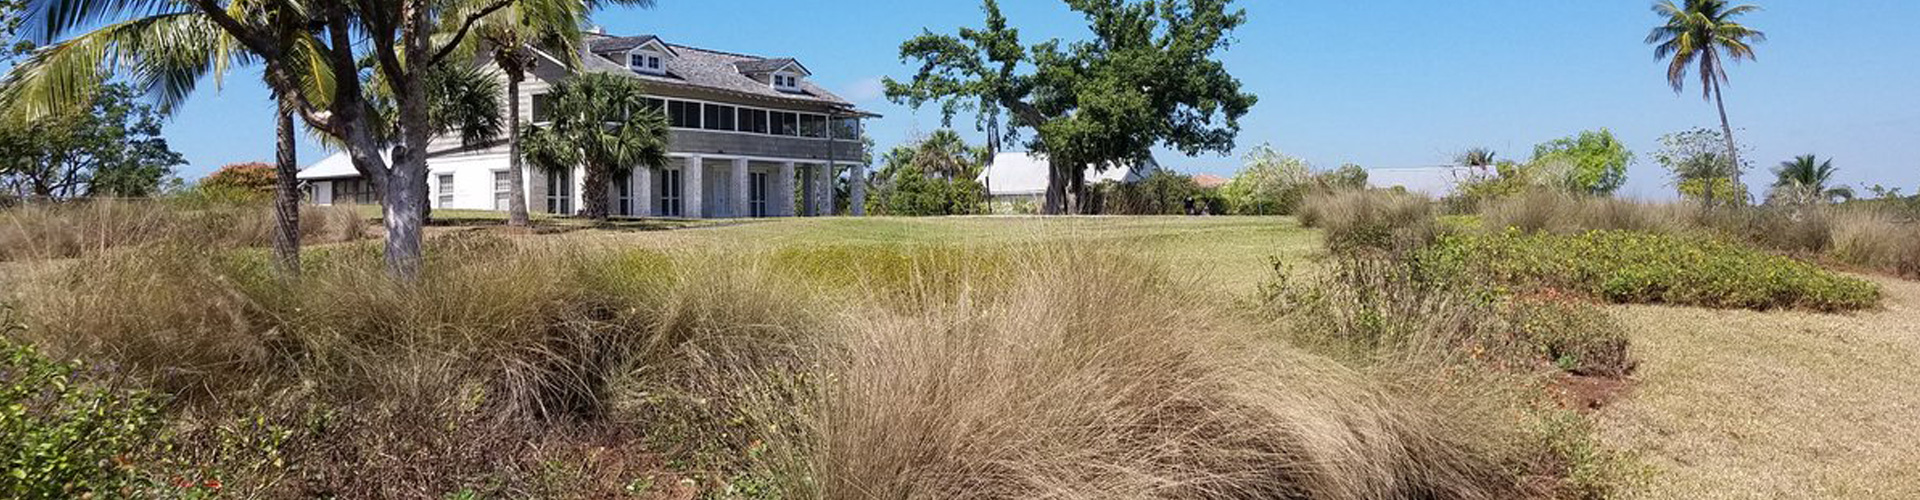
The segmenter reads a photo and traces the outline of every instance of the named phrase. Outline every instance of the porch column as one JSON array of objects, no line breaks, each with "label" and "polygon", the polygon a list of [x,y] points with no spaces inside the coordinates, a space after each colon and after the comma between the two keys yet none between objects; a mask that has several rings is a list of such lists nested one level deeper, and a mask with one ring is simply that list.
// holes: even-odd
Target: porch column
[{"label": "porch column", "polygon": [[865,206],[866,202],[866,165],[857,163],[852,165],[850,177],[850,213],[854,216],[866,216]]},{"label": "porch column", "polygon": [[830,216],[835,214],[835,192],[833,184],[835,164],[830,162],[819,165],[816,169],[816,187],[819,199],[815,206],[817,216]]},{"label": "porch column", "polygon": [[631,216],[640,217],[650,217],[654,215],[653,209],[654,191],[652,184],[652,167],[641,166],[632,169],[632,187],[635,191],[632,197],[634,205]]},{"label": "porch column", "polygon": [[749,185],[749,161],[743,157],[732,161],[730,174],[729,205],[730,217],[739,218],[751,217]]},{"label": "porch column", "polygon": [[795,208],[795,180],[796,170],[794,162],[787,161],[780,164],[772,198],[776,203],[773,215],[780,217],[792,217],[797,215]]},{"label": "porch column", "polygon": [[683,217],[697,219],[706,217],[704,210],[704,184],[703,180],[704,160],[702,156],[695,155],[687,157],[682,172],[682,189]]}]

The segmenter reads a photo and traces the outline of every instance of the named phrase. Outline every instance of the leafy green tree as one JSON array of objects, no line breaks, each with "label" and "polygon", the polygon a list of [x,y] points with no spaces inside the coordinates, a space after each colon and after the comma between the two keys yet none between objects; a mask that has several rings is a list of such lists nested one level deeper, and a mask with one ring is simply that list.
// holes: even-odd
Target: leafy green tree
[{"label": "leafy green tree", "polygon": [[882,156],[882,166],[870,180],[871,186],[867,207],[869,213],[898,216],[933,216],[978,214],[985,210],[987,194],[979,179],[988,159],[985,149],[968,146],[956,132],[942,129],[913,144],[900,146]]},{"label": "leafy green tree", "polygon": [[1311,179],[1308,165],[1304,160],[1283,154],[1269,145],[1263,144],[1246,154],[1244,167],[1221,190],[1221,194],[1226,200],[1231,211],[1241,215],[1279,215],[1294,214],[1304,196]]},{"label": "leafy green tree", "polygon": [[661,168],[668,162],[669,129],[662,110],[648,104],[643,85],[635,79],[604,73],[587,73],[561,83],[550,95],[552,123],[546,126],[531,125],[523,137],[522,153],[533,166],[549,171],[569,170],[582,165],[585,171],[584,216],[602,222],[608,218],[611,204],[609,192],[614,176],[625,175],[634,168]]},{"label": "leafy green tree", "polygon": [[1322,173],[1315,176],[1317,187],[1330,190],[1359,190],[1368,188],[1370,175],[1366,169],[1356,164],[1348,163],[1332,171]]},{"label": "leafy green tree", "polygon": [[1723,154],[1725,141],[1721,131],[1704,128],[1666,134],[1660,138],[1661,149],[1653,154],[1654,159],[1669,170],[1675,181],[1675,186],[1683,198],[1701,201],[1704,206],[1711,207],[1726,200],[1746,198],[1745,187],[1736,183],[1733,171],[1744,169],[1745,165],[1738,167]]},{"label": "leafy green tree", "polygon": [[164,180],[171,175],[175,167],[185,164],[183,157],[172,149],[161,135],[162,119],[152,106],[135,102],[133,90],[123,85],[111,85],[96,94],[88,107],[34,120],[0,120],[0,184],[16,196],[61,199],[96,196],[141,197],[157,194]]},{"label": "leafy green tree", "polygon": [[1852,200],[1856,195],[1849,186],[1832,186],[1833,177],[1837,170],[1830,158],[1823,161],[1809,153],[1783,162],[1772,171],[1777,176],[1768,199],[1777,203],[1804,205],[1827,202]]},{"label": "leafy green tree", "polygon": [[1635,155],[1608,130],[1603,128],[1597,131],[1584,131],[1575,136],[1558,139],[1535,146],[1533,163],[1536,169],[1542,169],[1542,179],[1561,184],[1566,190],[1595,195],[1610,195],[1625,183],[1627,168]]},{"label": "leafy green tree", "polygon": [[988,133],[991,151],[1000,140],[1019,140],[1021,129],[1033,132],[1025,149],[1051,158],[1044,213],[1053,214],[1085,210],[1084,167],[1111,168],[1147,161],[1154,146],[1167,145],[1188,154],[1232,151],[1240,120],[1256,101],[1213,55],[1231,45],[1231,32],[1246,21],[1245,12],[1228,8],[1232,0],[1065,0],[1068,6],[1085,17],[1094,38],[1068,44],[1054,39],[1027,47],[993,0],[984,0],[985,28],[961,28],[957,35],[924,34],[902,43],[901,60],[918,62],[919,70],[909,82],[885,80],[888,98],[917,108],[937,101],[948,124],[957,113],[973,111],[978,126]]},{"label": "leafy green tree", "polygon": [[1754,59],[1753,44],[1766,41],[1766,34],[1739,23],[1734,19],[1761,9],[1754,5],[1730,5],[1726,0],[1684,0],[1684,5],[1677,5],[1671,0],[1660,0],[1652,8],[1666,23],[1652,29],[1645,42],[1654,45],[1656,58],[1670,60],[1666,78],[1676,93],[1682,92],[1690,69],[1697,71],[1702,85],[1703,99],[1712,99],[1718,108],[1722,135],[1725,143],[1724,160],[1732,168],[1730,179],[1733,184],[1740,184],[1740,154],[1727,114],[1721,87],[1728,79],[1725,66],[1728,60]]}]

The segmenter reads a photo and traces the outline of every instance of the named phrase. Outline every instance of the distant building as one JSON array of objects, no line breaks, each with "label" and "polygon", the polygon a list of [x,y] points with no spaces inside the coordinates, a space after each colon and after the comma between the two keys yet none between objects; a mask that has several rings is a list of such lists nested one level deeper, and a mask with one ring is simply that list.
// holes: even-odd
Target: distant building
[{"label": "distant building", "polygon": [[[812,71],[795,59],[758,57],[671,43],[652,35],[618,37],[595,33],[586,35],[576,70],[534,47],[542,59],[522,85],[521,106],[523,124],[542,124],[550,121],[551,89],[581,72],[613,74],[636,80],[647,89],[647,105],[664,111],[671,129],[670,162],[658,168],[634,168],[607,187],[613,216],[709,218],[779,217],[831,214],[839,203],[858,216],[864,209],[863,119],[878,118],[811,81]],[[452,134],[437,137],[427,154],[429,198],[436,209],[506,210],[510,203],[511,165],[505,140],[467,148]],[[316,204],[374,203],[379,197],[345,154],[337,154],[302,170],[298,177],[308,185],[309,199]],[[584,168],[555,171],[530,170],[522,175],[530,212],[576,214],[583,208]],[[851,166],[851,192],[837,201],[832,181],[840,166]],[[475,64],[498,74],[485,50]]]},{"label": "distant building", "polygon": [[[997,154],[980,179],[989,192],[991,201],[998,202],[1029,201],[1036,203],[1044,201],[1047,186],[1050,164],[1044,156],[1020,152]],[[1110,168],[1104,171],[1098,171],[1090,167],[1085,170],[1085,179],[1089,185],[1104,181],[1128,183],[1138,182],[1159,168],[1157,162],[1151,161],[1145,163],[1123,168]]]},{"label": "distant building", "polygon": [[1221,188],[1226,185],[1231,179],[1211,174],[1198,174],[1191,177],[1192,179],[1200,188],[1213,189]]},{"label": "distant building", "polygon": [[1368,182],[1371,187],[1384,189],[1398,187],[1404,188],[1408,191],[1436,197],[1443,197],[1451,194],[1460,183],[1471,178],[1479,171],[1475,168],[1450,165],[1397,168],[1380,168],[1368,170]]}]

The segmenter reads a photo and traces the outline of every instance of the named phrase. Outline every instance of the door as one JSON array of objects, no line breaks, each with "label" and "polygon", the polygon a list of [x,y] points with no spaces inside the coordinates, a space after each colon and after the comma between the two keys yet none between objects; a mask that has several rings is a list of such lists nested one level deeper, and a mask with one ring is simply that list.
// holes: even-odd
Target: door
[{"label": "door", "polygon": [[749,204],[750,216],[756,218],[769,217],[768,204],[768,196],[770,192],[770,175],[764,172],[750,173],[749,192]]},{"label": "door", "polygon": [[682,197],[683,183],[682,169],[661,169],[654,181],[657,200],[655,213],[662,217],[682,217],[684,213],[682,209]]}]

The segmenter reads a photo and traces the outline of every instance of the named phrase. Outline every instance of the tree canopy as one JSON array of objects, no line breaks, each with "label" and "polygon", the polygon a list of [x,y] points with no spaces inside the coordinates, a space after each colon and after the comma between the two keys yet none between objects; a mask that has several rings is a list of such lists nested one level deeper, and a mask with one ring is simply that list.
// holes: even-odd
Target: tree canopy
[{"label": "tree canopy", "polygon": [[1625,183],[1628,165],[1633,162],[1634,154],[1608,130],[1604,128],[1596,131],[1584,131],[1576,135],[1547,142],[1536,146],[1533,160],[1536,167],[1548,173],[1552,179],[1562,182],[1566,190],[1596,195],[1610,195]]},{"label": "tree canopy", "polygon": [[89,106],[33,120],[0,120],[0,188],[12,195],[59,199],[93,196],[139,197],[157,194],[164,180],[171,176],[175,167],[185,164],[184,157],[171,149],[161,134],[162,121],[152,106],[136,102],[134,91],[123,85],[109,85],[96,94]]},{"label": "tree canopy", "polygon": [[1230,33],[1247,20],[1243,10],[1229,9],[1232,0],[1065,0],[1069,8],[1084,15],[1093,38],[1068,43],[1057,39],[1024,46],[1018,29],[1010,26],[995,0],[984,0],[985,27],[959,29],[957,36],[927,32],[902,44],[901,60],[918,62],[920,68],[909,81],[884,80],[889,99],[917,108],[937,102],[948,125],[958,113],[973,112],[977,127],[989,134],[990,150],[999,151],[1000,141],[1019,141],[1023,130],[1031,133],[1023,145],[1029,152],[1047,155],[1051,165],[1045,212],[1058,214],[1068,209],[1068,195],[1084,198],[1083,166],[1103,169],[1144,162],[1158,146],[1170,147],[1190,155],[1231,152],[1240,127],[1238,120],[1257,102],[1214,56],[1231,45]]}]

